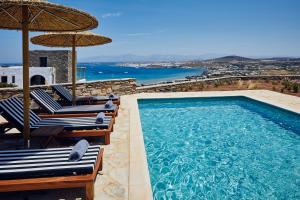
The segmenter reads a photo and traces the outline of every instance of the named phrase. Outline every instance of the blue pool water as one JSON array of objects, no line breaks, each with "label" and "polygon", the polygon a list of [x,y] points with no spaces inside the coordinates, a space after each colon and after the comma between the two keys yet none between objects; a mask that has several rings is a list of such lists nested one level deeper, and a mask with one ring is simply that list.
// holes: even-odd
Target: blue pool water
[{"label": "blue pool water", "polygon": [[208,98],[152,100],[139,100],[139,107],[153,193],[155,199],[293,199],[300,199],[300,115],[243,97],[225,97],[223,98]]},{"label": "blue pool water", "polygon": [[78,65],[81,67],[86,67],[86,80],[105,80],[109,79],[130,78],[135,78],[139,84],[148,84],[160,82],[165,81],[172,81],[172,80],[185,78],[187,76],[201,75],[204,69],[200,68],[195,68],[191,69],[181,68],[140,68],[128,67],[118,66],[114,64],[88,63],[83,63]]}]

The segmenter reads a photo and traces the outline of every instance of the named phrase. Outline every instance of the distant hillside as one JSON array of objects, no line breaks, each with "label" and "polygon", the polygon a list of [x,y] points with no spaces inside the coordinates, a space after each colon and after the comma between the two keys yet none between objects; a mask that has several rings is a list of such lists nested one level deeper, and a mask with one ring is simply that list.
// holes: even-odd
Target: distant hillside
[{"label": "distant hillside", "polygon": [[205,61],[216,62],[238,62],[249,61],[247,62],[252,61],[258,61],[257,59],[253,59],[239,56],[227,56],[218,58],[207,60]]},{"label": "distant hillside", "polygon": [[144,55],[128,54],[125,54],[121,55],[103,55],[88,57],[82,58],[78,58],[80,62],[153,62],[174,61],[182,61],[195,60],[199,60],[210,59],[216,57],[224,56],[224,54],[209,54],[189,55],[159,55],[161,54],[153,55]]},{"label": "distant hillside", "polygon": [[269,60],[274,61],[289,62],[300,62],[300,58],[288,57],[274,57],[270,58],[265,58],[260,60]]}]

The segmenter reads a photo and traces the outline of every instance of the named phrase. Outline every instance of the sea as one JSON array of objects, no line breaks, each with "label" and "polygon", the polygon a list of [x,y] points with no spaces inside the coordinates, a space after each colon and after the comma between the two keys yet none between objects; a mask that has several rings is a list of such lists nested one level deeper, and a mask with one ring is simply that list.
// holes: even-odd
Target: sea
[{"label": "sea", "polygon": [[[188,76],[193,76],[200,75],[204,72],[204,68],[199,67],[193,68],[155,68],[135,67],[131,67],[121,66],[117,64],[113,63],[79,63],[77,67],[81,68],[81,67],[85,68],[85,77],[82,71],[78,68],[77,73],[78,78],[84,78],[88,81],[95,80],[120,79],[121,78],[135,78],[138,84],[144,84],[144,85],[157,83],[164,82],[173,81],[177,79],[183,79]],[[82,75],[80,77],[80,70]]]}]

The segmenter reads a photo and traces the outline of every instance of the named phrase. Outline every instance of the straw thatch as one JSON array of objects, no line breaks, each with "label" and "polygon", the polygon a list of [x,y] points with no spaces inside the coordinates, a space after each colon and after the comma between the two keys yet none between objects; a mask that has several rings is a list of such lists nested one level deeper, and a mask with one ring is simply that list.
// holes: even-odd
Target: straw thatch
[{"label": "straw thatch", "polygon": [[87,13],[75,9],[52,3],[48,2],[44,0],[0,0],[0,29],[22,29],[22,6],[28,6],[29,12],[29,31],[82,31],[92,29],[98,27],[98,22],[96,18],[92,16]]},{"label": "straw thatch", "polygon": [[74,44],[74,36],[75,38],[75,46],[77,47],[92,46],[100,45],[112,42],[112,39],[104,36],[89,32],[65,32],[61,33],[49,33],[33,37],[34,38],[31,38],[31,43],[50,47],[72,47]]}]

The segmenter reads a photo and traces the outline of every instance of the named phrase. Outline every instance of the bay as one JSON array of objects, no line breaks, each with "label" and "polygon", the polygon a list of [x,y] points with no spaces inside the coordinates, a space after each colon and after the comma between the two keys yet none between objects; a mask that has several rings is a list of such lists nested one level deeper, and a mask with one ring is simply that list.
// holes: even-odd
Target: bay
[{"label": "bay", "polygon": [[[119,66],[114,64],[92,63],[80,63],[77,67],[85,67],[85,76],[81,76],[80,78],[85,78],[87,81],[98,80],[119,79],[124,78],[135,78],[139,84],[152,84],[156,83],[161,82],[173,81],[177,79],[182,79],[188,76],[200,75],[204,72],[203,68],[155,68],[133,67],[129,67]],[[80,70],[78,70],[78,77]]]}]

